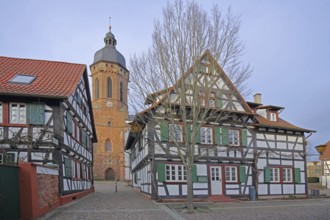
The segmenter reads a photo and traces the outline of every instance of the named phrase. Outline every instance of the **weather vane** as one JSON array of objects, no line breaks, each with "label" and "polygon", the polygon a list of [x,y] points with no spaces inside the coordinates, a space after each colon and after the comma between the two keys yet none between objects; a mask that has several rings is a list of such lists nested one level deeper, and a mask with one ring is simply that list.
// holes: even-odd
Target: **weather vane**
[{"label": "weather vane", "polygon": [[109,30],[111,30],[111,15],[109,18]]}]

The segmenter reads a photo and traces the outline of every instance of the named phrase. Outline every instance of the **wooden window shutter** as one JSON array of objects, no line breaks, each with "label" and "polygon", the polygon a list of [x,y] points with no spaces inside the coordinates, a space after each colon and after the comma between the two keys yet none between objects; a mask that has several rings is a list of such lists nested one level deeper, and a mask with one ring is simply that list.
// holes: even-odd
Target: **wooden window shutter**
[{"label": "wooden window shutter", "polygon": [[27,104],[27,120],[28,124],[39,125],[45,125],[45,105],[43,104],[34,104],[30,103],[32,104]]},{"label": "wooden window shutter", "polygon": [[216,92],[216,107],[218,108],[222,108],[222,106],[221,93],[218,89]]},{"label": "wooden window shutter", "polygon": [[70,159],[66,158],[64,158],[65,166],[65,176],[68,177],[72,177],[72,164]]},{"label": "wooden window shutter", "polygon": [[197,167],[194,163],[194,165],[192,165],[192,182],[197,182]]},{"label": "wooden window shutter", "polygon": [[215,138],[214,142],[216,145],[220,145],[221,144],[220,141],[220,127],[215,127],[214,130],[214,138]]},{"label": "wooden window shutter", "polygon": [[300,183],[301,181],[301,177],[300,168],[294,168],[294,182],[296,183]]},{"label": "wooden window shutter", "polygon": [[222,145],[228,145],[228,129],[226,128],[222,128]]},{"label": "wooden window shutter", "polygon": [[165,164],[161,163],[158,163],[157,166],[158,178],[158,182],[164,182],[166,181],[165,176]]},{"label": "wooden window shutter", "polygon": [[160,125],[161,133],[160,131],[161,138],[160,136],[161,141],[168,141],[169,131],[168,124],[167,124],[163,122],[161,122]]},{"label": "wooden window shutter", "polygon": [[266,183],[270,183],[270,168],[269,167],[265,167],[264,170],[264,182]]},{"label": "wooden window shutter", "polygon": [[82,143],[85,147],[87,144],[87,136],[85,131],[83,129],[82,132]]},{"label": "wooden window shutter", "polygon": [[242,131],[242,146],[247,146],[247,129],[242,129],[241,133]]},{"label": "wooden window shutter", "polygon": [[246,166],[239,166],[239,176],[240,174],[239,179],[241,183],[247,182],[246,181],[247,177],[246,170]]},{"label": "wooden window shutter", "polygon": [[72,116],[67,110],[66,115],[66,120],[67,118],[66,123],[66,128],[68,133],[71,134],[72,134]]},{"label": "wooden window shutter", "polygon": [[188,140],[188,143],[191,143],[191,125],[186,125],[185,128],[185,134],[187,135],[187,139],[185,140]]}]

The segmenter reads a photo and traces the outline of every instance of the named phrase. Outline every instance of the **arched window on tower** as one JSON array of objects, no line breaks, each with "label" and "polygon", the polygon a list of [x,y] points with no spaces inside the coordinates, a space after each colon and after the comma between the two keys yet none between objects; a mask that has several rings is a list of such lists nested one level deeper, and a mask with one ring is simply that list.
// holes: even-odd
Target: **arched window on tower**
[{"label": "arched window on tower", "polygon": [[95,81],[95,91],[94,89],[95,95],[95,99],[99,99],[99,81],[98,77]]},{"label": "arched window on tower", "polygon": [[110,77],[108,77],[107,80],[107,84],[106,89],[107,87],[106,93],[107,91],[107,98],[112,98],[112,81]]},{"label": "arched window on tower", "polygon": [[120,82],[120,100],[122,103],[123,99],[123,84],[124,83]]},{"label": "arched window on tower", "polygon": [[106,152],[111,151],[112,151],[112,145],[110,139],[106,139],[105,144],[105,150]]}]

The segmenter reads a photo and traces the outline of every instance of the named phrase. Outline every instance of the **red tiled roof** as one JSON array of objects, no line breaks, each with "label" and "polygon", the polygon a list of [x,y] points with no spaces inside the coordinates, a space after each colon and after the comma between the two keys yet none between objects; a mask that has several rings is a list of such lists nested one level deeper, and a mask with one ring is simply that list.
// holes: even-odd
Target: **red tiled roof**
[{"label": "red tiled roof", "polygon": [[325,152],[321,155],[320,154],[320,158],[319,156],[320,160],[329,160],[330,158],[330,141],[329,141],[325,144],[326,146]]},{"label": "red tiled roof", "polygon": [[291,124],[288,122],[280,118],[279,117],[277,121],[271,121],[259,115],[256,115],[255,118],[256,118],[258,123],[255,125],[257,126],[274,128],[291,130],[295,131],[310,132],[315,132],[307,129],[301,128]]},{"label": "red tiled roof", "polygon": [[[0,95],[8,95],[31,96],[62,98],[70,96],[74,91],[86,68],[87,65],[52,61],[38,60],[4,57],[0,56]],[[12,83],[8,82],[17,74],[31,75],[37,77],[29,84],[22,84]]]}]

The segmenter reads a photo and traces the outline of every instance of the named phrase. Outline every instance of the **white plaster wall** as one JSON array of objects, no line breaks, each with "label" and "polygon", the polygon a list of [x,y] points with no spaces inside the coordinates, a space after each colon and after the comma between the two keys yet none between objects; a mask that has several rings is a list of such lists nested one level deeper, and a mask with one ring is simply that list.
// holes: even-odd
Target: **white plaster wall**
[{"label": "white plaster wall", "polygon": [[226,189],[230,189],[239,188],[239,184],[226,184]]},{"label": "white plaster wall", "polygon": [[166,194],[165,190],[163,186],[158,186],[158,192],[159,196],[166,196]]},{"label": "white plaster wall", "polygon": [[239,194],[239,190],[228,190],[227,188],[226,193],[228,195],[238,195]]},{"label": "white plaster wall", "polygon": [[303,144],[297,143],[295,147],[295,150],[301,150],[302,152],[303,148]]},{"label": "white plaster wall", "polygon": [[[267,184],[259,184],[258,194],[261,195],[266,195],[267,193]],[[259,180],[260,182],[260,177]]]},{"label": "white plaster wall", "polygon": [[266,159],[259,159],[258,162],[258,169],[264,169],[262,168],[266,167],[267,163]]},{"label": "white plaster wall", "polygon": [[265,141],[257,141],[257,147],[264,148],[268,148],[268,147]]},{"label": "white plaster wall", "polygon": [[204,164],[197,164],[196,167],[197,175],[200,176],[207,176],[207,166]]},{"label": "white plaster wall", "polygon": [[283,194],[293,194],[294,192],[294,185],[292,184],[283,184]]},{"label": "white plaster wall", "polygon": [[287,144],[283,142],[277,142],[277,148],[280,149],[287,149]]},{"label": "white plaster wall", "polygon": [[178,195],[179,195],[179,186],[177,185],[167,185],[168,190],[170,195],[175,195],[173,196]]},{"label": "white plaster wall", "polygon": [[304,194],[305,192],[305,185],[296,185],[296,193],[299,194]]},{"label": "white plaster wall", "polygon": [[294,164],[295,169],[296,168],[300,168],[302,172],[304,169],[304,161],[295,161]]},{"label": "white plaster wall", "polygon": [[286,165],[291,166],[293,165],[293,162],[290,160],[282,160],[282,165]]},{"label": "white plaster wall", "polygon": [[284,135],[277,135],[276,139],[278,140],[276,141],[286,141],[286,136]]},{"label": "white plaster wall", "polygon": [[270,194],[281,194],[282,193],[281,190],[281,184],[270,184]]}]

